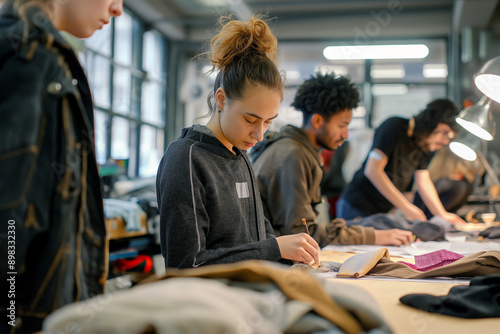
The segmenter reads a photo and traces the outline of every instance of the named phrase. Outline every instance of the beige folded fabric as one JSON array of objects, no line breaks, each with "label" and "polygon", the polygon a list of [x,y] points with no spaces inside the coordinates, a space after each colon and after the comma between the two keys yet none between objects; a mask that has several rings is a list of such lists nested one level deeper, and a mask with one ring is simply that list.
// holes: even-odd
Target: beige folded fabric
[{"label": "beige folded fabric", "polygon": [[369,271],[369,275],[398,277],[401,278],[423,278],[448,276],[469,277],[496,275],[500,275],[500,251],[492,250],[488,251],[482,251],[460,259],[450,264],[424,272],[416,270],[404,264],[394,262],[388,259],[383,258]]},{"label": "beige folded fabric", "polygon": [[362,277],[375,267],[375,266],[383,257],[390,260],[389,253],[387,248],[382,248],[377,250],[359,254],[351,257],[344,262],[340,267],[337,277],[352,278],[358,278]]},{"label": "beige folded fabric", "polygon": [[382,248],[378,250],[355,255],[346,260],[340,267],[337,277],[359,278],[365,275],[398,277],[399,278],[418,278],[441,277],[445,276],[454,277],[468,277],[498,275],[500,274],[500,251],[493,250],[487,251],[483,251],[467,256],[447,265],[424,272],[416,270],[403,263],[398,263],[391,260],[387,248]]}]

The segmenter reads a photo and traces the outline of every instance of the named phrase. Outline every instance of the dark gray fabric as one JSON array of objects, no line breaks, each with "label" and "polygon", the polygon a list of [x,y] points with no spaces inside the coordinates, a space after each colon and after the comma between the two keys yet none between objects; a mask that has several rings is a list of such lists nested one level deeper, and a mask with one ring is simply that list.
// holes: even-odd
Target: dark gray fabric
[{"label": "dark gray fabric", "polygon": [[463,318],[489,318],[500,317],[500,275],[493,275],[495,276],[477,277],[472,279],[469,286],[457,286],[450,289],[448,295],[444,296],[436,296],[425,294],[412,294],[401,297],[400,301],[404,304],[427,312],[443,314]]},{"label": "dark gray fabric", "polygon": [[500,238],[500,226],[492,226],[485,230],[480,233],[479,235],[485,238],[496,239]]},{"label": "dark gray fabric", "polygon": [[280,259],[280,252],[270,224],[265,218],[259,193],[251,166],[245,152],[235,149],[236,155],[229,151],[205,126],[194,126],[183,130],[182,135],[169,146],[160,164],[157,177],[157,195],[160,212],[160,229],[162,253],[165,259],[166,267],[184,268],[195,267],[205,264],[227,263],[250,259],[261,259],[275,261]]},{"label": "dark gray fabric", "polygon": [[417,220],[408,220],[404,217],[397,215],[380,213],[354,220],[346,221],[349,226],[357,225],[364,226],[370,226],[380,230],[385,230],[397,228],[399,229],[411,231],[418,238],[422,241],[445,241],[445,228],[442,226],[428,222]]}]

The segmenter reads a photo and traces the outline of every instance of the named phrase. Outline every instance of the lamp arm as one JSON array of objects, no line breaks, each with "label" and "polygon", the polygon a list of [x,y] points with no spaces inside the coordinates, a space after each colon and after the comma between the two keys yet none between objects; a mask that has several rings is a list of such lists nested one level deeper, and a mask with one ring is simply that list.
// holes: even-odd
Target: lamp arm
[{"label": "lamp arm", "polygon": [[480,150],[477,150],[477,154],[479,158],[484,166],[487,173],[491,178],[495,185],[500,186],[500,182],[497,176],[493,170],[492,170],[491,166],[485,157]]}]

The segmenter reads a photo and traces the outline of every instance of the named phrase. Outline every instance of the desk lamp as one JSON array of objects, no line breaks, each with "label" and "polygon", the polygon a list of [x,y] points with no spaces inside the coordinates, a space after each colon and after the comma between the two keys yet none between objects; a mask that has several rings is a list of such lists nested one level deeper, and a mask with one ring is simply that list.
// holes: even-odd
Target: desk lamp
[{"label": "desk lamp", "polygon": [[494,138],[495,130],[495,121],[492,114],[491,107],[492,100],[488,96],[483,96],[477,104],[466,108],[460,112],[459,116],[456,118],[456,122],[471,133],[484,140],[490,141]]},{"label": "desk lamp", "polygon": [[478,73],[474,77],[474,82],[476,86],[482,93],[500,104],[500,56],[497,57],[492,59],[485,63]]},{"label": "desk lamp", "polygon": [[469,132],[460,133],[453,142],[450,143],[450,150],[460,157],[473,162],[478,156],[487,173],[491,178],[495,185],[500,186],[500,181],[488,162],[480,150],[481,143],[480,139],[491,141],[495,133],[495,123],[491,111],[491,107],[492,99],[500,104],[500,56],[487,61],[480,70],[474,77],[474,82],[476,86],[484,95],[477,104],[463,110],[455,120]]}]

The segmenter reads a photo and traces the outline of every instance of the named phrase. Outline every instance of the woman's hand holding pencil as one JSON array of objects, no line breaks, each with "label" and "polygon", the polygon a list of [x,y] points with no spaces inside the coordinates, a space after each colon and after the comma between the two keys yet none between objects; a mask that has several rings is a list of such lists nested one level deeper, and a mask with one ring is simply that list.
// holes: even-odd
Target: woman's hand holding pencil
[{"label": "woman's hand holding pencil", "polygon": [[319,264],[319,253],[320,249],[317,243],[310,235],[306,221],[303,217],[302,221],[305,226],[306,233],[302,233],[282,236],[276,238],[279,246],[282,258],[289,259],[291,260],[308,264],[313,267],[317,268]]}]

